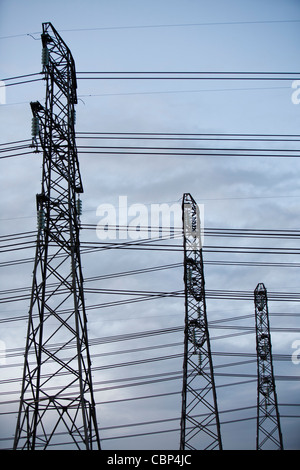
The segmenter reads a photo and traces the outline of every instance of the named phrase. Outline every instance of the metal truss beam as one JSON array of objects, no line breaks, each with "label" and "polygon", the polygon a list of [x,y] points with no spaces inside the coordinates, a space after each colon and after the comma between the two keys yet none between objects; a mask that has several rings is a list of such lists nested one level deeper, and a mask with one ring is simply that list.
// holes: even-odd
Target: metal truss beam
[{"label": "metal truss beam", "polygon": [[182,407],[180,449],[222,449],[220,426],[214,377],[206,310],[204,273],[201,241],[199,208],[191,195],[186,193],[183,197],[182,209],[183,219],[184,254],[185,311],[184,355],[183,372]]}]

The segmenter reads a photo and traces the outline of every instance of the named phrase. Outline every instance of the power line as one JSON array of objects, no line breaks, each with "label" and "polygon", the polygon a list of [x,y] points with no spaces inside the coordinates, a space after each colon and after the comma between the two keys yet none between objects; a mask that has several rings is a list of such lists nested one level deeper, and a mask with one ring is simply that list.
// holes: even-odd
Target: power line
[{"label": "power line", "polygon": [[[124,377],[117,379],[95,382],[95,385],[105,385],[105,388],[95,389],[95,391],[105,391],[127,387],[133,387],[143,385],[148,385],[160,382],[176,380],[182,378],[182,371],[171,371],[161,373]],[[134,366],[149,363],[160,361],[177,359],[182,357],[182,352],[178,354],[151,357],[132,361],[126,361],[119,363],[115,363],[98,366],[93,366],[93,371],[100,370]],[[93,354],[92,358],[108,356],[119,354],[128,354],[128,352],[133,352],[140,353],[141,351],[154,350],[158,348],[173,347],[173,344],[166,345],[162,344],[146,348],[136,348],[131,350],[117,351],[101,354]],[[223,369],[229,367],[234,367],[250,363],[255,363],[256,359],[253,354],[243,353],[234,355],[238,357],[253,358],[246,361],[237,361],[230,363],[218,364],[215,369]],[[254,378],[257,376],[252,374],[236,373],[231,372],[229,373],[218,373],[215,375],[224,376],[229,376]],[[300,379],[297,375],[278,375],[278,380],[296,381]],[[10,379],[1,379],[0,384],[19,382],[21,377]],[[291,359],[286,355],[276,355],[275,360],[287,361]],[[0,395],[15,394],[20,392],[18,390],[14,391],[10,390],[1,392]],[[222,352],[217,355],[225,357],[231,353]],[[120,382],[124,384],[114,386],[109,385]],[[55,389],[55,386],[46,388],[49,391]],[[6,367],[20,366],[20,364],[13,364]],[[61,375],[67,375],[69,372],[62,372]],[[177,345],[182,345],[182,343],[174,343]],[[1,402],[0,404],[6,404],[6,402]],[[132,383],[134,380],[139,382]],[[44,378],[48,377],[45,374]],[[230,385],[230,382],[225,386]]]},{"label": "power line", "polygon": [[230,157],[253,157],[276,158],[300,158],[300,149],[258,149],[242,148],[238,149],[234,148],[223,148],[197,147],[190,148],[182,147],[137,147],[139,146],[129,147],[122,146],[118,147],[108,146],[80,146],[79,144],[78,149],[79,154],[110,155],[146,155],[153,156],[157,155],[162,156],[185,156]]},{"label": "power line", "polygon": [[272,142],[299,142],[300,138],[300,135],[294,134],[256,134],[228,133],[224,134],[218,133],[170,133],[152,132],[154,133],[146,132],[100,132],[78,131],[75,136],[80,139],[123,140],[169,140],[173,141],[180,140],[197,141],[201,140],[225,141]]},{"label": "power line", "polygon": [[[293,239],[298,240],[300,236],[300,229],[277,229],[233,228],[209,227],[205,227],[201,230],[205,237],[239,238],[248,238],[285,239]],[[162,232],[166,232],[169,236],[169,232],[171,232],[178,236],[182,236],[182,228],[178,226],[171,226],[165,229],[163,227],[159,227],[155,225],[139,225],[139,231],[143,232],[147,232],[160,229]],[[0,240],[8,241],[14,239],[36,236],[36,231],[29,231],[3,235],[0,235]],[[101,227],[106,227],[110,229],[129,230],[127,231],[134,230],[136,228],[129,224],[125,225],[115,224],[106,224]],[[101,225],[97,224],[81,224],[81,230],[94,230]],[[157,240],[162,240],[160,236]],[[153,240],[152,236],[149,240]],[[85,242],[89,244],[93,242]]]},{"label": "power line", "polygon": [[31,139],[22,139],[24,140],[13,141],[4,143],[0,143],[0,147],[4,145],[10,145],[14,144],[27,142],[31,142]]},{"label": "power line", "polygon": [[300,74],[300,72],[251,72],[218,71],[214,72],[208,71],[79,71],[77,74],[79,80],[223,80],[230,81],[234,80],[261,81],[289,81],[297,79]]},{"label": "power line", "polygon": [[[165,28],[184,27],[207,26],[235,25],[256,24],[269,24],[292,23],[296,23],[300,22],[300,20],[294,19],[289,19],[285,20],[274,20],[242,21],[220,22],[212,22],[190,23],[162,24],[150,25],[112,26],[107,26],[92,28],[79,28],[75,29],[59,30],[65,32],[81,32],[92,31],[113,30],[140,29]],[[36,33],[30,33],[33,34],[38,34]]]},{"label": "power line", "polygon": [[[78,78],[80,80],[164,80],[213,80],[234,81],[238,80],[257,81],[292,81],[298,79],[300,76],[300,72],[199,72],[179,71],[171,72],[167,71],[163,72],[138,72],[140,71],[134,72],[117,72],[113,71],[109,72],[105,71],[99,72],[90,71],[86,72],[77,72]],[[8,82],[12,80],[19,80],[19,81],[13,83],[5,83],[5,87],[20,85],[45,80],[42,78],[24,80],[19,79],[22,78],[39,75],[41,75],[40,71],[39,73],[35,73],[5,78],[1,80],[4,82]],[[90,75],[92,76],[79,76],[83,74]]]},{"label": "power line", "polygon": [[5,87],[15,86],[18,85],[30,83],[44,80],[41,78],[37,78],[39,79],[34,79],[21,81],[13,83],[9,83],[5,84]]},{"label": "power line", "polygon": [[[220,22],[185,23],[165,24],[139,25],[117,26],[90,27],[88,28],[62,29],[57,32],[80,32],[97,31],[116,30],[139,29],[146,29],[169,28],[187,27],[210,26],[242,25],[261,24],[275,24],[296,23],[300,22],[300,20],[296,19],[288,19],[284,20],[272,20],[242,21]],[[34,35],[40,35],[41,31],[36,32],[24,33],[12,35],[4,36],[0,37],[0,39],[8,39],[29,36],[36,40],[39,38],[34,38]]]},{"label": "power line", "polygon": [[0,159],[4,159],[8,158],[17,157],[25,155],[29,155],[30,153],[32,156],[33,151],[28,151],[30,152],[25,152],[9,155],[4,156],[0,156]]},{"label": "power line", "polygon": [[34,73],[22,75],[5,78],[2,78],[1,81],[9,81],[18,79],[25,78],[33,76],[42,75],[42,73],[40,72],[36,72],[38,73]]},{"label": "power line", "polygon": [[[80,153],[91,154],[107,154],[146,155],[179,155],[186,156],[190,155],[199,156],[226,156],[231,157],[235,156],[246,157],[298,157],[299,149],[265,148],[228,148],[212,146],[208,147],[161,147],[139,146],[86,146],[78,146]],[[267,142],[299,142],[299,136],[295,135],[278,135],[224,134],[196,134],[130,133],[109,133],[87,132],[77,132],[77,138],[86,139],[146,140],[162,140],[201,141],[205,140],[210,141],[224,141]],[[9,142],[0,146],[9,145],[11,146],[0,150],[1,153],[19,150],[26,148],[32,148],[32,144],[30,145],[16,146],[17,143],[29,142],[29,138],[23,141]],[[9,156],[20,156],[24,153],[22,153]],[[90,149],[98,149],[96,151]],[[36,153],[36,149],[32,152]]]},{"label": "power line", "polygon": [[[98,304],[87,305],[85,309],[90,310],[113,307],[140,302],[165,298],[183,298],[184,294],[183,291],[167,291],[163,292],[157,291],[147,291],[127,290],[100,288],[86,288],[87,294],[91,294],[131,296],[129,299],[115,300]],[[239,301],[252,300],[252,291],[213,290],[207,290],[207,299],[222,300],[237,300]],[[269,300],[279,302],[300,302],[300,293],[294,292],[269,292]],[[16,296],[16,295],[0,298],[0,304],[26,300],[30,299],[30,295],[27,293]],[[295,332],[299,330],[293,328],[283,328],[277,331],[286,331]],[[69,309],[65,309],[57,311],[62,314],[68,313]],[[27,318],[26,316],[17,317],[15,318],[22,319]],[[236,327],[236,329],[248,329],[245,327]],[[5,319],[0,319],[0,323],[8,320],[4,318]],[[16,291],[14,290],[9,292],[12,293]],[[220,326],[217,328],[226,328]],[[228,327],[231,329],[234,327]]]}]

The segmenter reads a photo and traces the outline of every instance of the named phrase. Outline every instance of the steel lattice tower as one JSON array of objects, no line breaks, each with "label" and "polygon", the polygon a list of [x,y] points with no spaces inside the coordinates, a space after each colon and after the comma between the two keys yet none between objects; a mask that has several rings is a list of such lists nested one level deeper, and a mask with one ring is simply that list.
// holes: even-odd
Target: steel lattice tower
[{"label": "steel lattice tower", "polygon": [[256,330],[257,369],[258,376],[257,395],[257,426],[256,449],[261,450],[265,449],[270,450],[283,450],[283,444],[275,383],[273,368],[271,341],[268,310],[267,293],[264,284],[259,283],[254,292]]},{"label": "steel lattice tower", "polygon": [[46,449],[62,442],[67,449],[100,449],[100,445],[92,386],[91,361],[89,351],[79,241],[81,202],[78,195],[83,192],[78,162],[74,128],[75,116],[75,105],[77,101],[75,64],[69,49],[51,23],[44,23],[42,35],[42,61],[46,84],[46,94],[45,107],[38,102],[32,103],[34,144],[38,147],[38,139],[43,152],[42,181],[41,193],[37,195],[38,233],[34,268],[21,396],[14,443],[14,449]]},{"label": "steel lattice tower", "polygon": [[190,194],[184,194],[182,206],[183,222],[184,254],[185,311],[184,359],[183,368],[182,408],[180,449],[222,449],[220,426],[214,377],[206,310],[204,273],[200,227],[200,218],[198,206]]}]

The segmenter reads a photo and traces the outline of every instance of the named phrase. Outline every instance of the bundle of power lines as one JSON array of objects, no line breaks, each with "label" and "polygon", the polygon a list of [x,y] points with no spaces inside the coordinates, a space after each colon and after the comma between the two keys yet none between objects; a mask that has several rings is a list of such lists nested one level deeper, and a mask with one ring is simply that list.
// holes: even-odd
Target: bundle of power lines
[{"label": "bundle of power lines", "polygon": [[[181,392],[182,370],[177,368],[148,373],[134,373],[134,366],[167,362],[182,364],[183,323],[172,327],[90,338],[93,361],[97,358],[108,358],[116,356],[124,359],[92,367],[93,375],[99,371],[130,370],[127,375],[104,380],[94,380],[95,394],[102,393],[128,390],[133,391],[133,396],[96,399],[99,406],[142,401],[146,403],[156,398],[180,397]],[[181,156],[185,157],[300,158],[299,135],[155,133],[77,132],[78,152],[84,164],[84,155],[118,155]],[[205,265],[283,268],[299,268],[300,262],[290,261],[300,253],[298,246],[284,246],[279,242],[299,240],[300,230],[232,229],[205,227],[204,237],[222,239],[222,244],[205,244],[203,251]],[[184,291],[143,290],[90,287],[95,282],[141,275],[160,271],[179,270],[181,277],[182,263],[178,262],[116,272],[100,273],[85,279],[85,291],[87,295],[107,295],[108,301],[87,303],[86,310],[95,310],[167,298],[178,299],[183,305]],[[289,82],[300,78],[298,73],[217,72],[77,72],[78,80],[189,80],[269,82]],[[172,226],[172,238],[167,233],[156,239],[146,237],[150,226],[140,227],[141,233],[145,232],[145,238],[121,242],[84,241],[84,233],[97,228],[92,224],[82,224],[81,254],[112,250],[136,250],[182,253],[182,228]],[[105,434],[103,441],[127,439],[154,435],[179,433],[179,408],[178,415],[158,419],[118,423],[100,428]],[[215,376],[229,380],[216,385],[218,389],[256,383],[255,367],[241,373],[228,371],[231,367],[257,364],[255,352],[224,350],[213,349],[213,358],[222,358],[225,362],[215,364]],[[0,262],[0,267],[5,268],[34,262],[36,231],[0,235],[0,253],[22,253],[21,257],[14,257]],[[254,314],[227,317],[209,322],[212,340],[228,339],[237,336],[255,335]],[[1,391],[0,416],[16,415],[21,377],[19,373],[14,378],[0,379],[0,384],[9,388]],[[0,160],[32,155],[37,151],[30,139],[0,143]],[[255,419],[256,404],[248,406],[220,409],[221,424],[226,425]],[[206,299],[253,302],[253,290],[206,289]],[[28,301],[32,288],[27,285],[0,290],[0,304],[5,304]],[[44,80],[41,73],[34,73],[4,79],[5,86],[10,87]],[[21,360],[23,348],[11,348],[5,351],[9,364],[0,367],[21,370]],[[270,302],[300,302],[300,292],[282,292],[268,292]],[[172,383],[171,390],[143,393],[134,393],[138,387]],[[28,315],[8,315],[4,313],[0,319],[1,325],[27,321]],[[299,418],[297,411],[289,415],[288,408],[298,409],[299,403],[280,403],[282,418]],[[237,259],[232,256],[237,254],[252,255],[272,255],[272,261]],[[271,327],[271,333],[300,333],[300,328],[290,327],[289,326]],[[271,312],[269,317],[298,318],[300,313],[287,311]],[[275,380],[287,382],[298,382],[299,376],[295,374],[277,375]],[[291,354],[273,354],[274,362],[291,362]],[[132,345],[137,341],[154,338],[162,339],[158,344]],[[249,242],[241,245],[226,243],[230,239],[240,239]],[[212,254],[227,254],[231,259],[208,258]],[[10,445],[12,437],[1,437],[2,446]],[[266,245],[249,244],[250,240],[271,241]],[[119,344],[119,349],[103,351],[101,346],[113,346]],[[288,260],[282,261],[280,256],[274,262],[273,255],[289,256]],[[251,324],[244,325],[236,324],[244,320],[251,320]],[[108,300],[112,296],[121,296],[120,300]],[[59,313],[67,316],[68,311],[62,309]],[[130,226],[113,228],[130,230]],[[75,348],[75,344],[69,343],[69,349]],[[147,353],[148,357],[142,358],[140,353]],[[131,344],[120,348],[126,341]],[[233,358],[232,362],[226,362],[226,358]],[[15,390],[9,387],[15,383]],[[242,413],[236,418],[234,413]],[[69,352],[66,348],[66,361]],[[149,355],[156,352],[161,354]]]}]

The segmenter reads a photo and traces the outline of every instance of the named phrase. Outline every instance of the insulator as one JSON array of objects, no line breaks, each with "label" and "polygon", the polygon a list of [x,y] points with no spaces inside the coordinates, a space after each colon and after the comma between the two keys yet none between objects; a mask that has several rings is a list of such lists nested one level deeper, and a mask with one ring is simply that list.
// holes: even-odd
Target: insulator
[{"label": "insulator", "polygon": [[79,216],[82,215],[82,201],[79,199],[77,199],[76,204],[76,209],[77,213]]},{"label": "insulator", "polygon": [[73,124],[74,126],[76,123],[76,110],[70,110],[69,115],[70,120]]},{"label": "insulator", "polygon": [[43,209],[39,209],[37,212],[37,227],[39,231],[43,230],[45,226],[45,213]]},{"label": "insulator", "polygon": [[42,65],[48,65],[49,63],[49,50],[45,46],[42,50],[42,57],[41,59]]},{"label": "insulator", "polygon": [[31,132],[33,137],[36,137],[38,135],[39,131],[39,118],[37,117],[33,117],[32,120]]},{"label": "insulator", "polygon": [[192,230],[192,213],[191,215],[190,211],[186,210],[184,214],[184,224],[185,234],[189,236]]},{"label": "insulator", "polygon": [[202,355],[200,351],[198,354],[198,364],[201,371],[202,371],[203,362],[202,357]]}]

